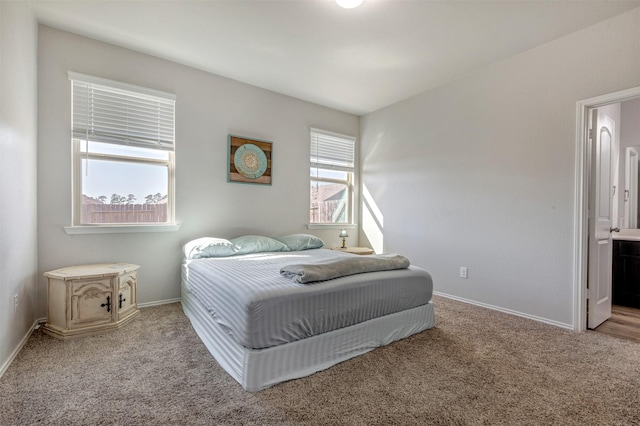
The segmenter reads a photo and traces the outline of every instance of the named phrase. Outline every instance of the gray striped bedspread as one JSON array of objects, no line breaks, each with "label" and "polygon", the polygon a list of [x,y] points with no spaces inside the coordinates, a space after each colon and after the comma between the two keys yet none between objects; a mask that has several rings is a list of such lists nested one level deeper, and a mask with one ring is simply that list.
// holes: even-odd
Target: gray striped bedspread
[{"label": "gray striped bedspread", "polygon": [[220,258],[186,260],[183,264],[183,278],[186,287],[203,305],[211,314],[217,324],[241,345],[253,349],[272,347],[352,325],[378,317],[423,305],[430,301],[433,289],[431,276],[423,269],[413,266],[407,269],[362,273],[307,285],[301,284],[280,275],[280,269],[287,265],[331,260],[355,255],[324,249],[314,249],[294,252],[262,253]]}]

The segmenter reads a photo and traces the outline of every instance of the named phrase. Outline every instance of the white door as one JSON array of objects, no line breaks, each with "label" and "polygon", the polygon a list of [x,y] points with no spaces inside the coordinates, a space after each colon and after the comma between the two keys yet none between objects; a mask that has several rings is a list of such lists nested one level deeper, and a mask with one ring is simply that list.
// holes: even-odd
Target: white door
[{"label": "white door", "polygon": [[591,149],[591,187],[589,199],[589,249],[588,294],[588,328],[595,328],[611,316],[612,284],[612,247],[611,230],[613,222],[613,183],[612,150],[614,141],[615,123],[611,118],[593,109],[591,119],[590,133]]}]

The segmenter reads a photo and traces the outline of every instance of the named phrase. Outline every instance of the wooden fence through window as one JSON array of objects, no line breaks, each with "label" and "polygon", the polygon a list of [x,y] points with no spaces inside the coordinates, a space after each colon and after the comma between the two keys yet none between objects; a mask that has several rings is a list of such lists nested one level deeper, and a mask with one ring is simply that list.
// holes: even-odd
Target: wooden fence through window
[{"label": "wooden fence through window", "polygon": [[81,215],[81,223],[86,224],[143,223],[167,223],[167,203],[159,204],[131,204],[127,205],[107,204],[83,204]]}]

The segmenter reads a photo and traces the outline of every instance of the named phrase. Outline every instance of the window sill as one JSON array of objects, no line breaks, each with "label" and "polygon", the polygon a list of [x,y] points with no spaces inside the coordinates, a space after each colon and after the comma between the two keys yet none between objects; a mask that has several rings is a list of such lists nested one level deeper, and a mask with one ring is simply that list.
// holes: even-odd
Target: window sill
[{"label": "window sill", "polygon": [[123,233],[163,232],[177,232],[180,228],[180,224],[164,224],[162,225],[93,225],[65,226],[64,229],[66,233],[70,235],[87,234],[100,234]]},{"label": "window sill", "polygon": [[355,229],[359,228],[357,224],[339,224],[333,223],[321,224],[317,224],[313,223],[311,224],[307,224],[307,229]]}]

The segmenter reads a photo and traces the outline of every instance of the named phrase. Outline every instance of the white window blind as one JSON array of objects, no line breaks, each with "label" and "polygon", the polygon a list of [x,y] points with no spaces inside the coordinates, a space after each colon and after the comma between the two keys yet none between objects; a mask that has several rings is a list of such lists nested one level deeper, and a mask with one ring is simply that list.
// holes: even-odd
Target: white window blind
[{"label": "white window blind", "polygon": [[312,167],[342,170],[351,170],[354,168],[355,156],[355,138],[319,130],[315,129],[311,129],[310,134],[311,141],[310,152],[310,160]]},{"label": "white window blind", "polygon": [[173,151],[175,138],[174,124],[175,120],[175,95],[135,86],[76,73],[69,72],[69,77],[72,82],[72,130],[74,138],[91,141]]}]

